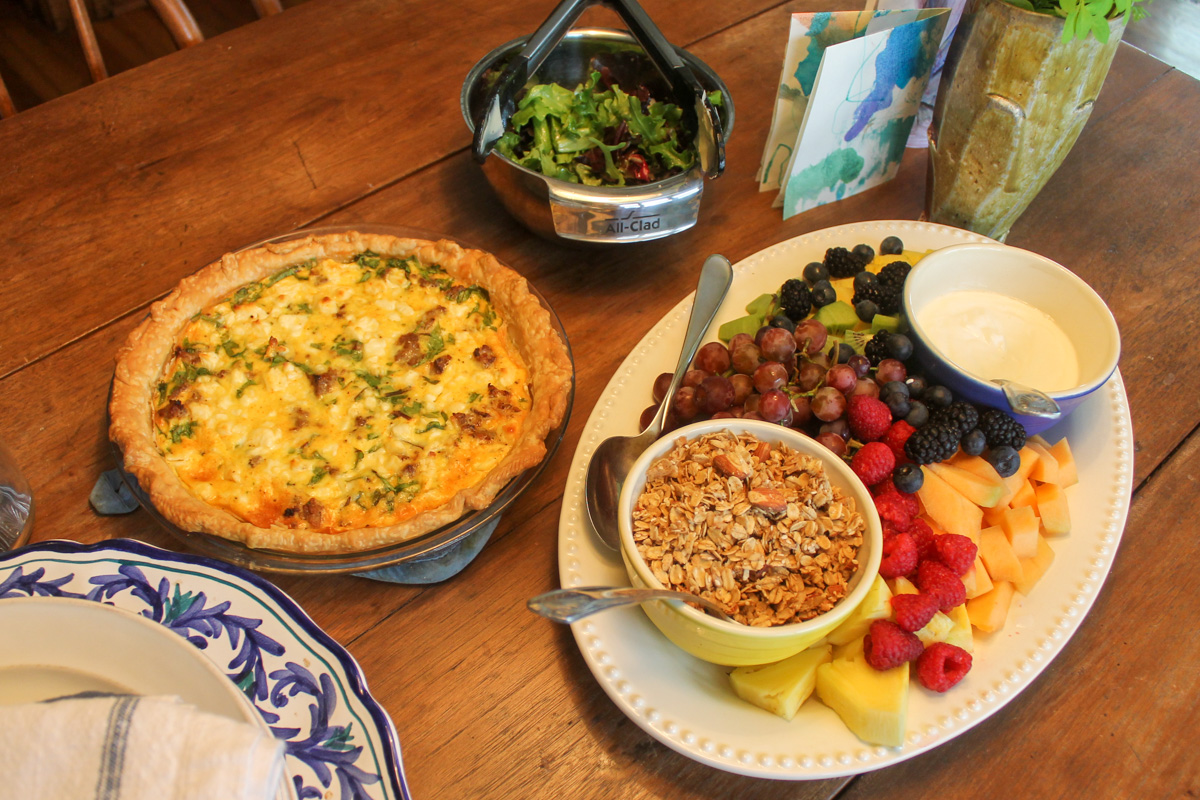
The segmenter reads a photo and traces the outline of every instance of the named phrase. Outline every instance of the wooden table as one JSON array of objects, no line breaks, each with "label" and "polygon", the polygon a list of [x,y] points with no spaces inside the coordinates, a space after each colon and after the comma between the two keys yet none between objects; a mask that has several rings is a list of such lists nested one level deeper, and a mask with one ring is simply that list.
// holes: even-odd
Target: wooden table
[{"label": "wooden table", "polygon": [[0,432],[26,469],[37,499],[36,540],[130,537],[177,549],[146,515],[97,518],[85,499],[98,474],[112,466],[105,430],[105,399],[116,349],[150,304],[183,277],[234,247],[304,226],[353,222],[400,225],[442,232],[493,251],[535,283],[560,314],[576,353],[575,409],[561,449],[537,483],[506,513],[491,542],[465,572],[440,586],[404,587],[350,577],[275,578],[359,662],[398,729],[415,797],[1036,797],[1083,796],[1139,797],[1196,796],[1200,775],[1191,734],[1200,724],[1200,639],[1192,631],[1200,617],[1200,524],[1194,511],[1200,467],[1200,318],[1195,264],[1200,262],[1200,166],[1193,132],[1200,123],[1200,83],[1124,45],[1090,122],[1065,164],[1013,230],[1009,240],[1069,265],[1110,303],[1124,336],[1123,373],[1132,409],[1137,448],[1132,509],[1113,571],[1091,613],[1068,646],[1033,685],[992,718],[944,746],[894,767],[849,779],[792,783],[743,778],[697,764],[658,743],[624,717],[594,682],[568,630],[532,617],[523,601],[558,584],[556,541],[562,486],[584,422],[611,374],[653,323],[692,289],[702,256],[719,251],[735,261],[771,244],[830,225],[870,219],[917,219],[922,207],[925,154],[910,150],[895,182],[784,221],[752,180],[767,129],[790,10],[816,10],[817,2],[646,0],[668,37],[708,61],[727,81],[739,111],[724,177],[708,185],[698,227],[687,233],[633,250],[581,252],[536,239],[501,211],[468,153],[469,137],[457,108],[461,79],[484,52],[537,26],[552,4],[455,0],[437,3],[384,0],[314,0],[0,123]]}]

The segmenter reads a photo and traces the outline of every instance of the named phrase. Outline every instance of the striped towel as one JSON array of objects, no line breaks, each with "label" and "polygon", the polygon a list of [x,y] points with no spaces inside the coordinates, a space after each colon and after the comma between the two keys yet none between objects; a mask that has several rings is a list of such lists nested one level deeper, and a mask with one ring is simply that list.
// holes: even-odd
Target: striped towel
[{"label": "striped towel", "polygon": [[33,704],[0,706],[0,753],[4,753],[4,775],[0,780],[0,800],[216,800],[266,800],[275,797],[283,782],[283,743],[261,727],[202,712],[173,697],[104,696],[76,697]]}]

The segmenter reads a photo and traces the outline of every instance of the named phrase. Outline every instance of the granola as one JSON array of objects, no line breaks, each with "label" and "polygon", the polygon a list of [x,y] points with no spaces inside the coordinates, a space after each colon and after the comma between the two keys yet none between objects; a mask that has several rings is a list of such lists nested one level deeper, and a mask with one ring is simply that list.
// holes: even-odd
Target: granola
[{"label": "granola", "polygon": [[633,511],[633,541],[652,572],[665,587],[704,596],[720,603],[734,619],[749,626],[768,627],[805,621],[831,610],[848,592],[848,583],[858,568],[857,556],[867,527],[852,498],[830,483],[821,461],[781,444],[772,445],[747,434],[717,432],[689,441],[680,438],[673,449],[649,468],[645,485]]}]

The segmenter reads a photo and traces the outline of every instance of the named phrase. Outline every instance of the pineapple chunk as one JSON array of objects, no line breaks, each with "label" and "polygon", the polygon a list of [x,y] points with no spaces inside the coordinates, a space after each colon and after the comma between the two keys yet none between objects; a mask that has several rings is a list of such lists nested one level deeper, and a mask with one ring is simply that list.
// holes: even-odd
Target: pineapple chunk
[{"label": "pineapple chunk", "polygon": [[968,615],[973,625],[984,632],[992,632],[1003,627],[1009,610],[1014,591],[1014,585],[1007,581],[997,581],[992,590],[985,594],[967,601],[966,606]]},{"label": "pineapple chunk", "polygon": [[972,624],[965,603],[954,608],[947,614],[954,624],[944,639],[945,643],[960,647],[969,653],[973,651],[973,644],[974,638]]},{"label": "pineapple chunk", "polygon": [[1015,589],[1024,595],[1028,595],[1031,589],[1047,570],[1053,561],[1055,554],[1045,538],[1039,535],[1037,539],[1037,552],[1033,557],[1020,559],[1022,567],[1023,578],[1014,584]]},{"label": "pineapple chunk", "polygon": [[984,530],[980,534],[979,555],[983,562],[991,579],[995,582],[1012,582],[1021,580],[1023,576],[1021,564],[1003,530],[995,526]]},{"label": "pineapple chunk", "polygon": [[816,667],[816,694],[823,703],[835,711],[853,733],[866,743],[894,747],[904,744],[909,684],[909,663],[883,672],[872,668],[862,656],[860,647],[855,658],[840,658]]},{"label": "pineapple chunk", "polygon": [[952,631],[955,625],[954,619],[939,610],[928,623],[916,632],[917,636],[925,646],[938,642],[944,642]]},{"label": "pineapple chunk", "polygon": [[866,634],[872,621],[889,617],[891,613],[890,600],[892,594],[883,578],[877,575],[862,603],[836,628],[826,636],[826,641],[835,645],[843,645]]},{"label": "pineapple chunk", "polygon": [[735,693],[741,698],[789,721],[793,719],[799,708],[811,694],[815,686],[817,668],[832,659],[832,645],[826,644],[821,646],[808,649],[781,661],[769,665],[739,667],[730,672],[730,682]]},{"label": "pineapple chunk", "polygon": [[1033,507],[1012,508],[1004,515],[1001,526],[1012,547],[1014,554],[1019,558],[1031,558],[1036,554],[1039,528],[1039,522]]}]

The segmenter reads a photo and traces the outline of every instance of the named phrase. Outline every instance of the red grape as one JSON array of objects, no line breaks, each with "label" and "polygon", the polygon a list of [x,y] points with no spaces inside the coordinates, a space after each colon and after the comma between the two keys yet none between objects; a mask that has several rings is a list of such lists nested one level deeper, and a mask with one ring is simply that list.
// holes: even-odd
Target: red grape
[{"label": "red grape", "polygon": [[682,379],[681,386],[694,388],[700,386],[709,375],[706,371],[698,369],[689,369],[684,375]]},{"label": "red grape", "polygon": [[809,397],[805,395],[796,395],[791,401],[793,412],[792,426],[797,427],[806,424],[812,417],[810,401]]},{"label": "red grape", "polygon": [[811,355],[821,352],[826,342],[828,333],[823,324],[814,318],[808,318],[797,324],[794,338],[798,352],[804,352]]},{"label": "red grape", "polygon": [[876,379],[879,383],[884,384],[893,381],[904,381],[907,376],[907,371],[903,363],[899,360],[888,358],[881,361],[876,370]]},{"label": "red grape", "polygon": [[809,361],[800,364],[796,377],[796,386],[803,392],[808,392],[813,390],[819,385],[825,374],[824,368]]},{"label": "red grape", "polygon": [[764,419],[770,422],[780,422],[785,419],[791,410],[790,398],[783,392],[777,389],[772,389],[760,395],[760,401],[757,413]]},{"label": "red grape", "polygon": [[728,349],[731,354],[741,345],[744,343],[754,344],[754,338],[748,334],[744,333],[738,333],[731,338],[728,344]]},{"label": "red grape", "polygon": [[692,387],[683,387],[678,390],[673,398],[672,409],[679,420],[691,420],[699,416],[702,399],[698,390]]},{"label": "red grape", "polygon": [[767,362],[760,365],[754,372],[752,376],[755,389],[761,394],[771,390],[781,388],[787,381],[787,374],[786,369],[782,364],[775,362]]},{"label": "red grape", "polygon": [[729,379],[718,375],[706,377],[702,384],[704,399],[702,410],[708,414],[712,414],[728,410],[733,403],[735,393],[733,385]]},{"label": "red grape", "polygon": [[732,352],[732,367],[736,372],[747,375],[751,375],[761,362],[760,349],[752,342],[739,344]]},{"label": "red grape", "polygon": [[644,431],[649,425],[658,409],[658,405],[652,405],[643,410],[640,416],[639,423],[639,431]]},{"label": "red grape", "polygon": [[811,401],[812,414],[819,419],[826,422],[832,421],[843,415],[846,409],[846,399],[842,393],[831,387],[823,387],[816,392]]},{"label": "red grape", "polygon": [[748,375],[736,373],[729,378],[734,390],[734,394],[733,405],[741,405],[745,403],[747,398],[754,392],[754,380]]},{"label": "red grape", "polygon": [[832,387],[845,395],[854,389],[858,379],[854,369],[844,364],[840,364],[831,368],[828,372],[825,379],[827,386]]},{"label": "red grape", "polygon": [[663,372],[654,381],[652,392],[652,398],[654,403],[660,403],[665,396],[673,375],[672,373]]},{"label": "red grape", "polygon": [[719,419],[727,419],[734,418],[734,415],[728,411],[721,411],[719,412],[713,413],[710,419],[716,420]]},{"label": "red grape", "polygon": [[747,411],[744,414],[742,418],[750,420],[763,420],[763,417],[758,414],[759,413]]},{"label": "red grape", "polygon": [[759,409],[759,404],[761,400],[761,395],[753,394],[748,397],[743,405],[744,412],[757,414]]},{"label": "red grape", "polygon": [[847,449],[845,440],[835,433],[826,432],[818,434],[816,438],[817,441],[832,451],[835,455],[840,456],[844,455]]},{"label": "red grape", "polygon": [[847,441],[850,437],[850,431],[848,423],[845,418],[840,418],[830,422],[826,422],[821,425],[819,429],[819,433],[834,433],[840,436]]},{"label": "red grape", "polygon": [[731,366],[731,358],[729,349],[723,344],[719,342],[710,342],[705,344],[700,348],[692,366],[714,374],[721,374],[727,372]]},{"label": "red grape", "polygon": [[769,360],[783,363],[792,359],[796,351],[796,343],[792,334],[783,328],[768,328],[761,338],[760,345],[763,356]]},{"label": "red grape", "polygon": [[859,378],[851,393],[853,395],[863,395],[878,398],[880,394],[880,387],[875,381],[869,378]]},{"label": "red grape", "polygon": [[870,368],[870,359],[864,355],[856,354],[847,359],[847,365],[854,369],[858,377],[862,378],[868,375]]}]

